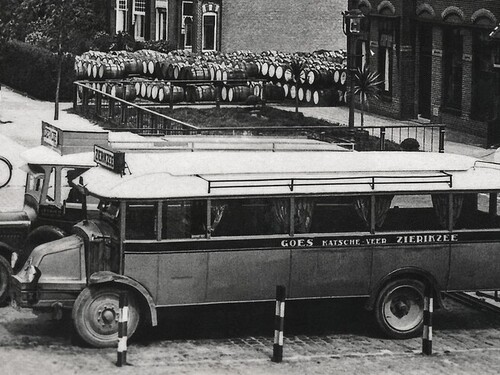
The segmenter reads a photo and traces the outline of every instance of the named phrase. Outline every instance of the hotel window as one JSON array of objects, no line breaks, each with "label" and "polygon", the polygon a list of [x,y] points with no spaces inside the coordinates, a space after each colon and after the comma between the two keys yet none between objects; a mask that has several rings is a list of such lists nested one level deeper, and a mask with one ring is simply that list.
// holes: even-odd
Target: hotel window
[{"label": "hotel window", "polygon": [[127,31],[127,14],[128,6],[127,1],[129,0],[117,0],[116,5],[116,33],[123,31]]},{"label": "hotel window", "polygon": [[391,19],[385,19],[381,18],[379,21],[379,46],[378,73],[380,74],[380,78],[382,82],[381,89],[382,93],[388,95],[392,95],[392,52],[394,41],[394,21]]},{"label": "hotel window", "polygon": [[443,63],[444,67],[443,82],[443,103],[445,108],[459,110],[461,109],[462,91],[462,66],[463,44],[463,39],[459,27],[448,27],[443,27]]},{"label": "hotel window", "polygon": [[146,0],[134,0],[133,14],[134,26],[134,32],[135,38],[139,40],[143,40],[145,36],[145,16]]},{"label": "hotel window", "polygon": [[205,13],[203,16],[203,51],[212,51],[216,50],[217,21],[217,17],[216,13]]},{"label": "hotel window", "polygon": [[168,40],[168,19],[167,2],[161,2],[157,1],[156,16],[156,40]]},{"label": "hotel window", "polygon": [[184,49],[192,49],[192,35],[193,13],[193,1],[182,1],[182,27],[181,32],[184,36]]},{"label": "hotel window", "polygon": [[370,37],[369,39],[370,31],[370,21],[369,17],[365,14],[364,18],[361,19],[360,28],[361,32],[356,45],[356,66],[361,69],[362,69],[369,64],[370,50]]}]

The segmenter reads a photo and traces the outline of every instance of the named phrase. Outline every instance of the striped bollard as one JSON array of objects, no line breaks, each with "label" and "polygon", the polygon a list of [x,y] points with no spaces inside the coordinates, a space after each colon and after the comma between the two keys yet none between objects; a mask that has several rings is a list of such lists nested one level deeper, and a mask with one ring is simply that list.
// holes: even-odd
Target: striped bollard
[{"label": "striped bollard", "polygon": [[126,292],[121,292],[119,299],[119,308],[118,335],[117,361],[116,366],[120,367],[127,364],[127,358],[126,360],[127,350],[127,333],[128,311],[128,300]]},{"label": "striped bollard", "polygon": [[433,304],[433,290],[431,285],[428,284],[425,286],[424,297],[423,327],[422,346],[422,355],[432,355],[432,326]]},{"label": "striped bollard", "polygon": [[274,341],[273,350],[273,354],[272,361],[278,363],[282,361],[283,353],[283,338],[284,322],[285,300],[286,289],[285,286],[276,286],[276,299],[275,322]]}]

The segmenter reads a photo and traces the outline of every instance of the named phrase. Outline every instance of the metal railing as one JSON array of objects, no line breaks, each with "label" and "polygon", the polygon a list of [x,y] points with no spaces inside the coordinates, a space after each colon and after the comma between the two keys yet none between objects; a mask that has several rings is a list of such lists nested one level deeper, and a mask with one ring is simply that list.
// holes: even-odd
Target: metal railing
[{"label": "metal railing", "polygon": [[[75,86],[74,100],[73,105],[75,112],[85,117],[94,117],[104,122],[104,128],[108,130],[133,132],[145,135],[192,135],[196,134],[215,135],[264,135],[287,136],[305,136],[311,138],[351,147],[354,143],[357,149],[400,150],[399,144],[406,138],[415,138],[419,143],[420,147],[419,151],[436,152],[444,152],[444,142],[445,126],[440,124],[419,125],[371,126],[348,128],[339,124],[324,126],[273,126],[257,127],[253,126],[233,127],[200,127],[176,119],[153,109],[152,105],[135,103],[113,96],[106,92],[90,86],[90,82],[84,82],[76,81]],[[367,142],[373,144],[367,147]]]}]

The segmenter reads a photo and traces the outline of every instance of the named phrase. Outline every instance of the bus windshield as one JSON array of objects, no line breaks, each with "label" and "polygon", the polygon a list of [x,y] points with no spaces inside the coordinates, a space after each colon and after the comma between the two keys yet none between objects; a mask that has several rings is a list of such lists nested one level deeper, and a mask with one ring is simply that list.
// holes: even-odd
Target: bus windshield
[{"label": "bus windshield", "polygon": [[107,201],[101,200],[99,203],[98,208],[100,212],[102,217],[109,220],[113,222],[117,222],[116,221],[119,216],[120,210],[119,203],[114,201]]}]

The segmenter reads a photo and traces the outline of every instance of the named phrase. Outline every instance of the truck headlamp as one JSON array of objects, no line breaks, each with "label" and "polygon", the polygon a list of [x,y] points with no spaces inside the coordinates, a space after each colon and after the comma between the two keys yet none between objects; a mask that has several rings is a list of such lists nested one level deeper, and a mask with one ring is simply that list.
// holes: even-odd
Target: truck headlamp
[{"label": "truck headlamp", "polygon": [[11,262],[10,260],[11,265],[11,269],[14,269],[17,263],[18,259],[19,258],[18,253],[14,252],[11,255]]}]

